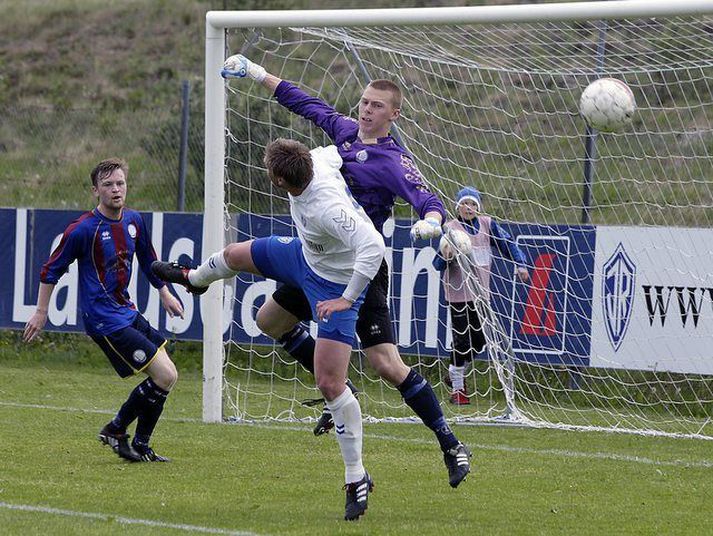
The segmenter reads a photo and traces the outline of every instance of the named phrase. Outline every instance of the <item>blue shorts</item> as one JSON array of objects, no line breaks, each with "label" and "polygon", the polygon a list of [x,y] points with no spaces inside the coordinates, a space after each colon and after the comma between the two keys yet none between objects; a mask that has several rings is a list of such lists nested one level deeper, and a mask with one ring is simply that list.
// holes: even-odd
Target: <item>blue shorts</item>
[{"label": "blue shorts", "polygon": [[332,313],[328,321],[317,321],[316,308],[317,302],[341,297],[347,285],[331,282],[317,275],[306,263],[302,250],[302,245],[299,238],[272,236],[271,237],[255,239],[250,247],[253,263],[264,277],[302,289],[310,305],[313,320],[318,322],[318,338],[330,339],[352,345],[354,344],[355,329],[359,308],[364,300],[365,290],[349,310]]},{"label": "blue shorts", "polygon": [[159,351],[167,342],[163,336],[149,324],[149,323],[141,314],[137,314],[131,325],[106,335],[89,334],[91,338],[99,345],[120,377],[124,378],[138,373],[147,368]]}]

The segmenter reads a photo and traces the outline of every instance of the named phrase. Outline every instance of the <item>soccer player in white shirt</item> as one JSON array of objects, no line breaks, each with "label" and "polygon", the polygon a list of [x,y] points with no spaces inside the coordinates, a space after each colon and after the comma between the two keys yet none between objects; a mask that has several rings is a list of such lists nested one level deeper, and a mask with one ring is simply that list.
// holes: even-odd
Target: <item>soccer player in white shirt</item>
[{"label": "soccer player in white shirt", "polygon": [[277,139],[266,147],[265,162],[270,179],[274,185],[288,192],[291,214],[299,238],[274,236],[230,244],[194,270],[178,264],[155,261],[152,266],[153,272],[163,280],[182,284],[195,293],[202,293],[212,281],[234,277],[239,272],[247,272],[302,288],[309,300],[314,319],[319,326],[315,349],[315,379],[333,416],[344,464],[347,495],[345,520],[357,519],[367,509],[367,497],[374,484],[362,465],[362,418],[359,403],[345,383],[355,332],[358,311],[370,282],[379,269],[385,252],[384,240],[362,208],[353,200],[339,171],[342,161],[335,146],[323,147],[311,150],[296,140]]}]

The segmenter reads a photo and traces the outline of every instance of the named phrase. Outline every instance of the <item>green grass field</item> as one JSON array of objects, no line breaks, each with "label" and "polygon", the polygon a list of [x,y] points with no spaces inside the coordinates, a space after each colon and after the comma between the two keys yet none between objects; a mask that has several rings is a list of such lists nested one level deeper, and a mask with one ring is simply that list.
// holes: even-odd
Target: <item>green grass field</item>
[{"label": "green grass field", "polygon": [[155,450],[174,458],[171,464],[127,464],[97,442],[95,435],[122,402],[135,380],[118,381],[101,354],[81,338],[51,335],[32,347],[22,346],[15,335],[0,339],[0,525],[2,534],[182,534],[187,533],[294,534],[707,534],[713,506],[713,456],[710,442],[607,434],[457,425],[456,433],[473,448],[473,474],[457,491],[449,488],[441,455],[430,432],[421,426],[401,424],[365,425],[364,459],[377,485],[367,515],[355,524],[343,521],[342,466],[334,437],[315,438],[307,425],[268,423],[255,425],[205,424],[201,422],[201,383],[195,349],[188,347],[177,360],[182,374],[155,435]]}]

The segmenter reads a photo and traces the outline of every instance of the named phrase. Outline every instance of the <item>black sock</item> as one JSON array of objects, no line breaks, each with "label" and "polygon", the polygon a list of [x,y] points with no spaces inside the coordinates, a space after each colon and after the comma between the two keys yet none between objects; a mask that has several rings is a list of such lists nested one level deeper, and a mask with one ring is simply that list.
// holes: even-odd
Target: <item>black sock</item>
[{"label": "black sock", "polygon": [[132,444],[147,447],[155,427],[163,410],[168,392],[160,388],[148,377],[143,383],[139,385],[143,398],[143,403],[139,411],[135,435]]},{"label": "black sock", "polygon": [[445,451],[457,445],[458,441],[444,418],[440,405],[429,383],[412,368],[407,377],[398,387],[406,403],[435,434],[442,450]]},{"label": "black sock", "polygon": [[138,416],[141,409],[144,404],[145,393],[146,391],[144,387],[148,379],[136,386],[111,422],[109,427],[112,432],[120,432],[125,433],[128,427]]},{"label": "black sock", "polygon": [[301,324],[297,324],[294,328],[278,339],[278,341],[288,353],[300,363],[310,373],[314,374],[314,357],[315,341],[308,332]]}]

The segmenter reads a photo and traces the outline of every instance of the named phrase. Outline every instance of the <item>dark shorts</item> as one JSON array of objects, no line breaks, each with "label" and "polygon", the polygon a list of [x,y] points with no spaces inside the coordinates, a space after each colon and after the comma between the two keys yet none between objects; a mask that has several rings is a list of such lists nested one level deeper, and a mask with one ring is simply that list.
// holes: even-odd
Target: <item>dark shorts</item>
[{"label": "dark shorts", "polygon": [[142,315],[138,314],[131,325],[107,335],[98,335],[90,334],[91,338],[98,344],[110,361],[119,376],[123,378],[136,374],[147,368],[159,351],[166,343],[165,339],[158,331],[154,329]]},{"label": "dark shorts", "polygon": [[[388,295],[389,277],[388,266],[385,259],[368,288],[364,301],[359,310],[356,325],[356,331],[361,341],[362,347],[366,349],[379,344],[385,343],[394,344],[395,340],[388,305]],[[276,303],[302,321],[312,321],[312,313],[309,301],[301,289],[286,284],[278,288],[272,296]]]}]

